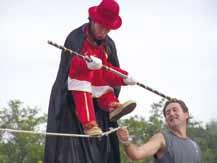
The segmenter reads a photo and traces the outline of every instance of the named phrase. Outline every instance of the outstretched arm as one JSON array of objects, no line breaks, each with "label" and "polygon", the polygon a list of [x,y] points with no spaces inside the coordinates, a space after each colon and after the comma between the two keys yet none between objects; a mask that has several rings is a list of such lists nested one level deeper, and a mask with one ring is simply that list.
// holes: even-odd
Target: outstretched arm
[{"label": "outstretched arm", "polygon": [[117,131],[117,135],[119,140],[124,146],[124,148],[129,158],[135,161],[144,159],[148,157],[153,156],[163,149],[165,146],[165,140],[162,134],[160,133],[158,133],[152,136],[145,144],[138,146],[135,145],[130,143],[128,140],[129,140],[129,134],[127,129],[125,128],[121,128]]}]

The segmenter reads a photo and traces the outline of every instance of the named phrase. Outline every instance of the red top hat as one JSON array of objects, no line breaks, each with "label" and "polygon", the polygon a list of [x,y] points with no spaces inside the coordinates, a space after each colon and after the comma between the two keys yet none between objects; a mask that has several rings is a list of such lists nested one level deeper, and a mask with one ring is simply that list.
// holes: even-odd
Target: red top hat
[{"label": "red top hat", "polygon": [[122,23],[121,17],[119,15],[119,6],[117,2],[113,0],[103,0],[98,6],[94,6],[89,8],[88,13],[89,11],[89,17],[94,21],[105,26],[106,27],[110,29],[116,29],[120,27]]}]

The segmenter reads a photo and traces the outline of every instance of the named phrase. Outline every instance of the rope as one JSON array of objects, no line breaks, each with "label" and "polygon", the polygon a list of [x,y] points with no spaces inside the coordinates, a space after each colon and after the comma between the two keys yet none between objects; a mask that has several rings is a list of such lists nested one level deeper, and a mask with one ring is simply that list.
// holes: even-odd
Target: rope
[{"label": "rope", "polygon": [[42,135],[57,136],[73,137],[81,137],[85,138],[96,137],[100,137],[107,136],[112,133],[117,131],[120,127],[116,127],[118,128],[112,128],[108,131],[102,133],[102,135],[93,136],[89,135],[79,134],[75,134],[59,133],[45,132],[41,132],[26,130],[20,130],[12,129],[4,128],[0,128],[0,131],[4,132],[19,133],[31,134],[38,135]]}]

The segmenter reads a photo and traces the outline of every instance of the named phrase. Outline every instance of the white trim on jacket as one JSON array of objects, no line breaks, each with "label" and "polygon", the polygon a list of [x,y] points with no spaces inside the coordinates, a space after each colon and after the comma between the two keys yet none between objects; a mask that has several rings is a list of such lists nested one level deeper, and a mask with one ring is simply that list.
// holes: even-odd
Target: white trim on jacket
[{"label": "white trim on jacket", "polygon": [[94,86],[90,83],[92,82],[82,80],[74,79],[73,79],[69,77],[68,78],[68,90],[73,91],[73,90],[76,91],[80,91],[92,93],[93,97],[99,97],[106,93],[106,92],[113,91],[115,90],[110,86],[108,85],[100,86]]}]

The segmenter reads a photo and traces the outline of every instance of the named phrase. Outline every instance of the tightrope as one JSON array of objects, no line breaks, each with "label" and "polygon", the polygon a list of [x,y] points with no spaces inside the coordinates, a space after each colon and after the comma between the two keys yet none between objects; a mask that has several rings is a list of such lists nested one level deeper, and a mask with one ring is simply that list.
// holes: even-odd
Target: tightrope
[{"label": "tightrope", "polygon": [[4,128],[0,128],[0,131],[5,132],[17,133],[32,134],[36,135],[53,136],[58,136],[73,137],[79,137],[88,138],[92,137],[93,138],[107,136],[112,133],[117,131],[120,127],[116,127],[118,128],[113,128],[108,131],[104,132],[100,135],[95,136],[80,134],[73,134],[61,133],[45,132],[41,132],[26,130],[20,130],[12,129]]}]

